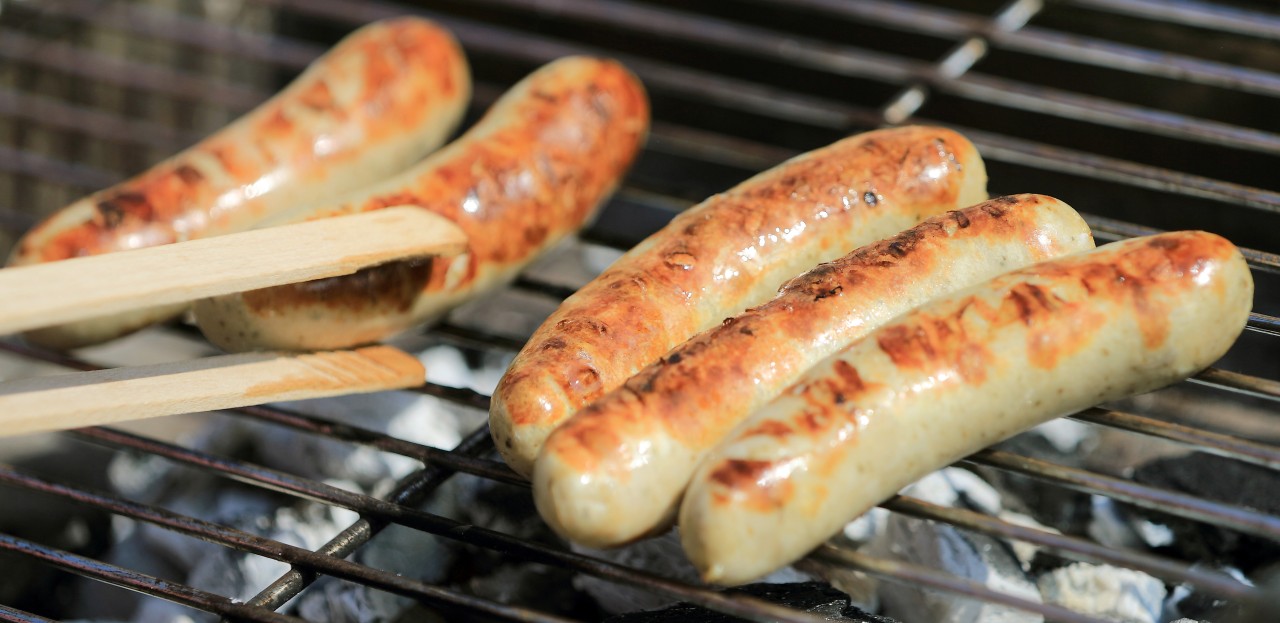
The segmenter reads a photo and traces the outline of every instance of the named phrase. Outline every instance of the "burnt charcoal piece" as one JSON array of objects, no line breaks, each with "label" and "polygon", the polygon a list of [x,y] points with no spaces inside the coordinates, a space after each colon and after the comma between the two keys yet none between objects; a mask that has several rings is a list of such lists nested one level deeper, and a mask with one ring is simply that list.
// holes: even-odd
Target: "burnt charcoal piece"
[{"label": "burnt charcoal piece", "polygon": [[[824,583],[818,582],[783,584],[758,583],[724,590],[728,595],[746,595],[822,616],[832,621],[850,621],[860,623],[896,623],[893,619],[869,614],[850,604],[848,596]],[[605,623],[730,623],[744,620],[687,603],[680,603],[665,609],[624,614],[605,619]]]},{"label": "burnt charcoal piece", "polygon": [[[1179,457],[1153,460],[1137,468],[1133,476],[1135,481],[1160,488],[1182,492],[1220,502],[1251,508],[1271,515],[1280,514],[1280,474],[1269,469],[1203,453],[1194,453]],[[1247,573],[1260,566],[1280,560],[1280,547],[1273,541],[1129,506],[1130,512],[1166,524],[1175,534],[1173,542],[1164,549],[1182,558],[1235,566]]]}]

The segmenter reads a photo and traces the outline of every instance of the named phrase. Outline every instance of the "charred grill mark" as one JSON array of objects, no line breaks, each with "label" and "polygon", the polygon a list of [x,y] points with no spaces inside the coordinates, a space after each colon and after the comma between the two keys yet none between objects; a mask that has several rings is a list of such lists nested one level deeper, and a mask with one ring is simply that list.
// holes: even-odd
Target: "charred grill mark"
[{"label": "charred grill mark", "polygon": [[792,428],[785,423],[774,420],[766,420],[747,429],[740,434],[737,438],[743,438],[755,436],[761,436],[783,438],[787,438],[794,432]]},{"label": "charred grill mark", "polygon": [[264,314],[272,310],[286,310],[291,308],[317,306],[341,312],[365,313],[369,310],[382,310],[390,312],[405,313],[410,309],[417,295],[430,279],[436,262],[429,258],[421,260],[393,262],[361,270],[353,274],[246,292],[242,295],[246,305],[256,313]]},{"label": "charred grill mark", "polygon": [[184,163],[177,166],[173,171],[183,183],[189,186],[194,186],[199,184],[204,180],[204,176],[200,171],[189,165]]},{"label": "charred grill mark", "polygon": [[[1094,300],[1132,309],[1146,348],[1160,347],[1168,334],[1176,293],[1196,286],[1188,276],[1198,266],[1230,256],[1229,244],[1217,239],[1196,238],[1194,234],[1174,233],[1080,259],[1055,262],[1015,272],[1003,295],[993,306],[977,295],[957,305],[953,313],[940,316],[921,314],[881,330],[877,345],[898,367],[929,372],[952,368],[969,382],[983,376],[992,356],[982,346],[1001,328],[1015,323],[1026,327],[1028,360],[1032,365],[1046,370],[1090,343],[1097,328],[1109,320]],[[970,316],[985,321],[975,326],[966,319]]]},{"label": "charred grill mark", "polygon": [[108,230],[118,228],[124,223],[134,219],[145,222],[151,219],[154,211],[150,201],[144,194],[130,191],[115,193],[108,198],[98,202],[97,208],[103,228]]},{"label": "charred grill mark", "polygon": [[816,301],[831,297],[837,296],[842,293],[843,287],[837,284],[836,286],[815,292],[813,299]]},{"label": "charred grill mark", "polygon": [[950,212],[959,228],[964,229],[970,227],[971,223],[970,220],[963,210]]},{"label": "charred grill mark", "polygon": [[784,505],[792,495],[793,485],[789,480],[776,472],[786,469],[783,464],[766,461],[739,459],[727,459],[708,475],[710,480],[720,487],[713,494],[713,499],[720,505],[735,503],[755,512],[766,512]]}]

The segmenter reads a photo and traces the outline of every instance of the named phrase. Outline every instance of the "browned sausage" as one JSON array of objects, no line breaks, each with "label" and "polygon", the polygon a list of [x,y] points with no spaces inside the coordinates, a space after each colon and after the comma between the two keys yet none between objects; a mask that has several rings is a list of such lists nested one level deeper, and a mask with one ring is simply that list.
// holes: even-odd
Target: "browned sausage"
[{"label": "browned sausage", "polygon": [[[243,230],[273,214],[360,188],[399,171],[444,142],[460,120],[470,96],[469,72],[463,53],[449,32],[426,20],[407,17],[371,24],[350,35],[309,67],[282,92],[219,132],[135,177],[69,205],[29,231],[17,245],[8,263],[22,265],[164,244]],[[114,338],[179,313],[184,305],[155,308],[30,332],[29,339],[52,347],[73,348]]]},{"label": "browned sausage", "polygon": [[642,85],[617,62],[586,57],[569,57],[540,68],[504,95],[474,129],[416,167],[332,205],[284,214],[272,223],[328,217],[398,205],[416,205],[451,219],[469,236],[468,250],[463,256],[416,262],[395,262],[348,276],[252,291],[198,302],[195,307],[199,327],[212,342],[228,350],[340,348],[378,340],[431,319],[458,303],[507,282],[539,254],[583,226],[615,188],[642,145],[648,128],[648,104]]},{"label": "browned sausage", "polygon": [[538,329],[514,361],[496,389],[489,419],[496,444],[510,466],[527,476],[547,434],[579,409],[617,386],[676,345],[725,318],[768,299],[785,280],[852,249],[910,227],[931,216],[985,199],[986,176],[982,161],[969,141],[953,131],[927,127],[908,127],[864,133],[792,159],[690,209],[630,251],[596,279],[574,294]]},{"label": "browned sausage", "polygon": [[534,467],[534,494],[540,513],[562,536],[591,547],[612,547],[667,528],[674,520],[679,499],[698,461],[740,421],[791,384],[809,368],[892,318],[932,299],[981,282],[1007,271],[1051,258],[1094,248],[1089,228],[1075,211],[1061,201],[1040,195],[1021,195],[996,199],[930,219],[898,235],[867,246],[790,281],[772,301],[730,319],[684,343],[604,397],[582,409],[549,437]]},{"label": "browned sausage", "polygon": [[689,557],[708,580],[728,585],[748,581],[798,558],[840,529],[842,525],[923,475],[1033,425],[1092,405],[1165,386],[1208,366],[1226,352],[1245,325],[1252,302],[1252,276],[1240,252],[1225,239],[1205,232],[1178,232],[1130,240],[1009,273],[980,286],[934,302],[889,323],[806,373],[798,382],[742,423],[697,469],[680,509],[680,534]]}]

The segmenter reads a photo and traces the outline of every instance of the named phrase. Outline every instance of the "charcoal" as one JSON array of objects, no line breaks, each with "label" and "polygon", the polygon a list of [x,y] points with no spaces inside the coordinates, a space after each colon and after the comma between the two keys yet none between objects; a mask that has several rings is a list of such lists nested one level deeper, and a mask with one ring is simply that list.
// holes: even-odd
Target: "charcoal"
[{"label": "charcoal", "polygon": [[[821,616],[832,621],[850,621],[862,623],[894,623],[893,619],[868,613],[850,604],[848,596],[824,583],[818,582],[798,583],[755,583],[725,590],[724,594],[749,596]],[[606,623],[729,623],[743,620],[736,617],[712,611],[695,605],[682,602],[664,609],[624,614],[605,619]]]},{"label": "charcoal", "polygon": [[[1177,491],[1219,502],[1251,508],[1271,515],[1280,514],[1280,473],[1266,468],[1203,453],[1192,453],[1179,457],[1155,459],[1138,467],[1132,475],[1135,481],[1155,487]],[[1136,507],[1126,507],[1131,516],[1166,526],[1172,531],[1174,537],[1168,544],[1156,549],[1179,558],[1223,566],[1236,566],[1247,574],[1264,565],[1280,560],[1280,545],[1273,541]]]},{"label": "charcoal", "polygon": [[[1033,602],[1040,602],[1040,593],[1025,573],[1021,562],[1009,546],[993,538],[960,530],[952,526],[892,513],[884,531],[865,548],[868,553],[880,557],[902,560],[982,583],[994,590],[1015,595]],[[957,623],[1040,623],[1040,616],[1017,609],[948,592],[929,590],[919,585],[885,581],[881,586],[881,598],[886,614],[908,621],[945,621]],[[982,480],[963,470],[949,468],[930,475],[905,490],[904,494],[942,505],[979,507],[986,512],[999,512],[1000,497]]]},{"label": "charcoal", "polygon": [[[690,584],[701,584],[698,572],[686,559],[676,531],[670,531],[660,537],[644,540],[624,547],[608,550],[596,550],[573,545],[575,551],[591,556],[608,560],[628,567],[640,569],[658,576]],[[613,614],[638,610],[650,610],[672,605],[676,600],[668,596],[580,574],[574,580],[575,586],[591,595],[609,612]],[[791,583],[812,580],[808,576],[787,566],[761,580],[767,583]]]}]

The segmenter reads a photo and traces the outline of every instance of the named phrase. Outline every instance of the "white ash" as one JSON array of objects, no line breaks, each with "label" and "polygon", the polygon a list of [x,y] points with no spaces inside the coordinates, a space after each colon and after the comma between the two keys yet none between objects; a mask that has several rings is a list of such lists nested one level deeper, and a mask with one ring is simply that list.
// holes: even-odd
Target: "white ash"
[{"label": "white ash", "polygon": [[1087,563],[1075,563],[1040,575],[1037,582],[1045,602],[1062,606],[1082,613],[1129,623],[1155,623],[1159,621],[1166,592],[1162,582],[1142,572],[1106,565],[1095,565]]},{"label": "white ash", "polygon": [[[1060,531],[1044,525],[1027,515],[1011,511],[1003,510],[997,513],[997,518],[1014,525],[1037,529],[1060,535]],[[1031,570],[1031,564],[1037,553],[1041,551],[1038,545],[1018,540],[1010,540],[1009,544],[1025,572]]]},{"label": "white ash", "polygon": [[1142,539],[1136,531],[1126,515],[1110,498],[1095,494],[1090,496],[1091,515],[1087,530],[1090,537],[1105,546],[1120,549],[1140,549],[1143,545]]},{"label": "white ash", "polygon": [[1136,532],[1146,545],[1152,548],[1159,548],[1173,543],[1175,537],[1171,528],[1164,524],[1158,523],[1145,519],[1140,519],[1134,522],[1133,526]]},{"label": "white ash", "polygon": [[[314,551],[359,518],[353,511],[298,500],[178,466],[156,456],[118,453],[106,470],[112,486],[122,496]],[[183,446],[240,459],[363,494],[385,494],[401,478],[421,466],[419,461],[361,446],[242,418],[222,416],[183,441]],[[117,564],[241,600],[250,599],[289,569],[285,564],[188,537],[142,522],[115,520],[115,544],[103,558]],[[298,402],[280,406],[326,419],[347,423],[434,447],[450,448],[483,422],[486,414],[432,397],[405,392],[382,393]],[[454,548],[440,538],[396,526],[384,530],[352,558],[359,563],[432,582],[442,581],[454,558]],[[359,585],[325,578],[282,610],[304,612],[312,619],[369,623],[396,619],[410,600]],[[92,611],[74,613],[83,617],[120,618],[150,622],[189,620],[200,623],[214,618],[183,607],[121,591],[102,590],[99,583],[84,583],[78,604],[93,604]],[[489,392],[502,372],[499,361],[473,371],[455,348],[437,345],[420,353],[432,382]],[[448,516],[461,512],[450,481],[431,500],[428,511]]]},{"label": "white ash", "polygon": [[963,469],[948,467],[930,474],[904,489],[903,494],[939,505],[953,507],[961,506],[975,509],[988,514],[996,514],[1002,509],[1001,494],[988,483],[973,473]]},{"label": "white ash", "polygon": [[[996,539],[963,531],[949,525],[916,519],[899,514],[890,514],[882,530],[863,549],[874,556],[903,560],[980,582],[994,590],[1015,595],[1033,602],[1040,602],[1039,592],[1025,573],[1022,562],[1009,548]],[[927,590],[920,586],[884,580],[880,585],[880,597],[886,615],[903,621],[946,621],[960,623],[1038,623],[1043,620],[1041,616],[1013,608],[947,592]],[[903,494],[941,505],[975,508],[989,514],[1000,513],[1002,499],[997,491],[976,475],[958,468],[947,468],[931,474],[903,490]]]},{"label": "white ash", "polygon": [[[647,572],[669,580],[696,585],[703,585],[697,572],[684,555],[678,534],[673,530],[661,536],[611,550],[597,550],[573,545],[574,551]],[[677,603],[679,599],[584,575],[577,575],[574,580],[574,586],[593,596],[608,613],[615,614],[634,611],[659,609]],[[812,580],[811,576],[787,566],[763,578],[759,582],[774,583],[801,582]]]},{"label": "white ash", "polygon": [[884,530],[890,515],[889,511],[877,506],[845,525],[842,531],[843,536],[853,544],[860,545],[868,542]]},{"label": "white ash", "polygon": [[1066,418],[1058,418],[1036,426],[1028,432],[1042,437],[1050,443],[1059,453],[1073,453],[1080,452],[1083,446],[1095,444],[1097,436],[1092,427],[1084,423]]}]

